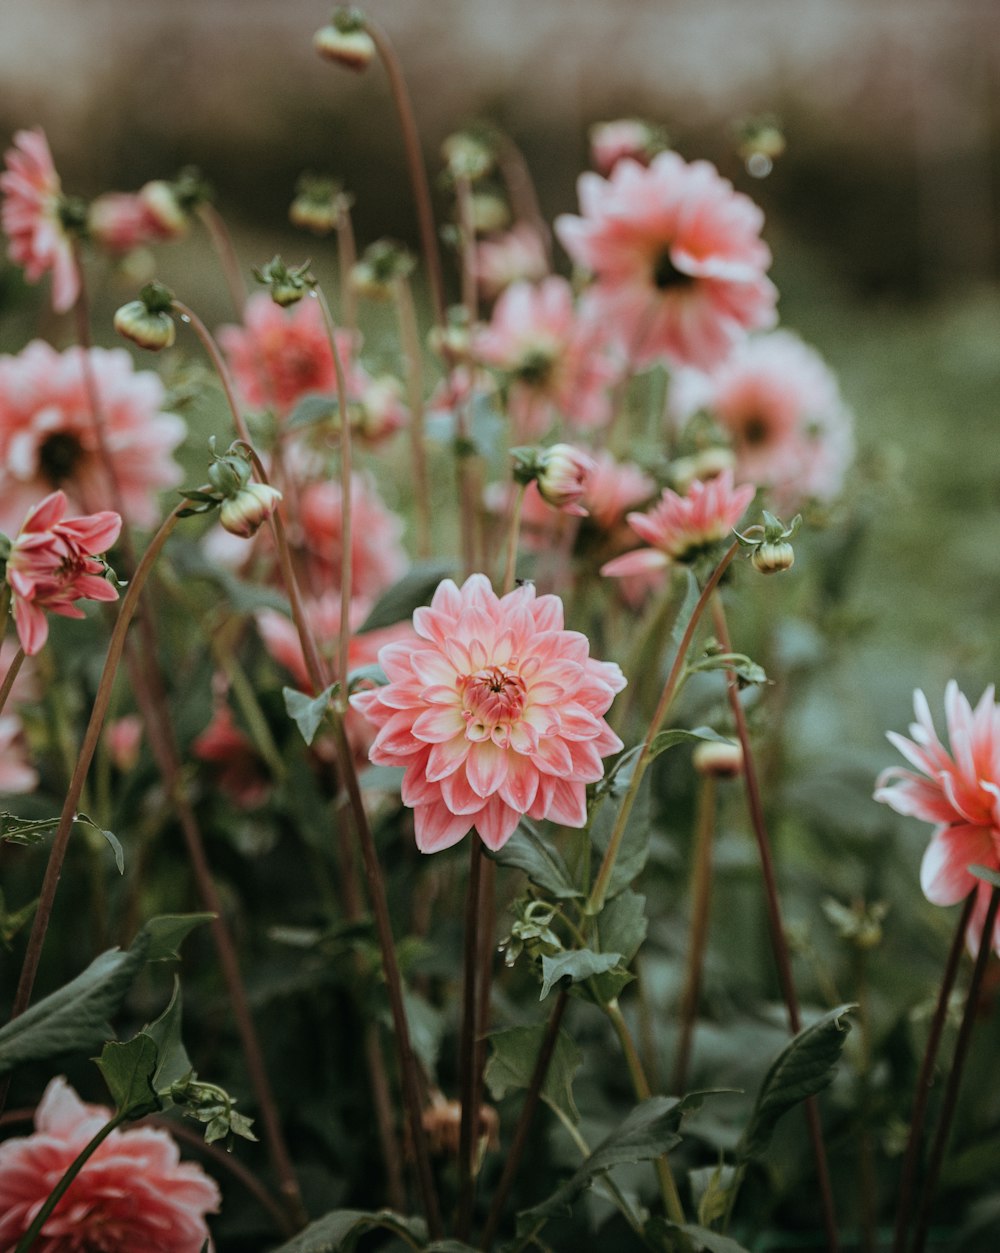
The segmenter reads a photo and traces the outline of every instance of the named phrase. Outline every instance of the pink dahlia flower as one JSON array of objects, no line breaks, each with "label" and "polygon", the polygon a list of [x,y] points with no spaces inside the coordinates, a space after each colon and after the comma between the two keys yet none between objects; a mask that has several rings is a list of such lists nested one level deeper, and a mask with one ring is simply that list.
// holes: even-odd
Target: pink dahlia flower
[{"label": "pink dahlia flower", "polygon": [[401,799],[414,810],[416,841],[422,852],[434,852],[456,844],[473,826],[490,849],[502,848],[523,815],[582,828],[586,822],[586,785],[603,777],[603,758],[623,747],[603,717],[625,682],[618,665],[590,659],[587,637],[564,629],[562,602],[553,595],[538,596],[529,584],[498,598],[485,575],[475,574],[459,588],[449,579],[440,584],[429,607],[416,610],[412,625],[423,644],[388,644],[378,655],[389,685],[353,696],[350,703],[380,729],[369,755],[374,763],[405,767]]},{"label": "pink dahlia flower", "polygon": [[[34,1248],[39,1253],[154,1253],[199,1253],[210,1236],[204,1216],[219,1209],[220,1193],[214,1181],[195,1163],[181,1162],[175,1142],[166,1131],[143,1126],[112,1131],[81,1170],[44,1225]],[[35,1132],[30,1136],[12,1138],[0,1145],[0,1248],[11,1251],[25,1233],[44,1201],[78,1154],[111,1117],[110,1109],[84,1103],[61,1076],[50,1082],[35,1113]]]},{"label": "pink dahlia flower", "polygon": [[480,290],[485,299],[493,299],[513,283],[520,281],[536,282],[544,278],[549,270],[545,247],[536,229],[526,223],[518,223],[505,233],[490,237],[476,245],[475,270]]},{"label": "pink dahlia flower", "polygon": [[[939,740],[925,696],[919,689],[914,695],[915,722],[909,728],[912,739],[888,731],[889,740],[916,770],[892,767],[878,775],[874,797],[901,814],[935,824],[921,867],[921,887],[928,900],[938,905],[955,905],[975,889],[978,897],[966,938],[972,952],[978,951],[991,887],[967,871],[973,863],[1000,872],[1000,708],[995,702],[993,685],[987,688],[974,710],[953,680],[946,688],[945,707],[950,752]],[[1000,953],[1000,919],[991,942]]]},{"label": "pink dahlia flower", "polygon": [[4,195],[0,223],[9,240],[9,255],[14,262],[23,267],[28,282],[36,284],[44,274],[51,272],[53,277],[53,306],[56,312],[66,312],[75,302],[79,292],[80,281],[72,241],[63,224],[60,213],[62,190],[45,134],[41,129],[18,131],[14,137],[14,146],[5,153],[6,168],[0,176],[0,188]]},{"label": "pink dahlia flower", "polygon": [[582,502],[593,524],[602,530],[610,531],[624,521],[627,511],[648,500],[655,494],[656,483],[634,463],[617,461],[606,449],[594,454],[592,470],[588,478]]},{"label": "pink dahlia flower", "polygon": [[75,602],[81,599],[112,601],[119,599],[117,591],[104,576],[104,564],[95,557],[114,545],[121,528],[121,516],[111,511],[75,518],[66,518],[67,499],[62,492],[55,492],[46,498],[29,513],[13,544],[6,563],[6,579],[13,596],[13,611],[18,635],[25,653],[30,656],[40,651],[48,637],[47,612],[70,618],[84,618],[84,613]]},{"label": "pink dahlia flower", "polygon": [[216,781],[221,792],[239,809],[249,811],[259,808],[266,802],[272,790],[272,780],[266,764],[253,742],[236,724],[228,704],[220,703],[215,708],[210,723],[192,743],[191,750],[196,757],[214,767]]},{"label": "pink dahlia flower", "polygon": [[576,427],[591,428],[605,425],[611,418],[610,387],[620,372],[610,354],[606,327],[596,318],[574,307],[572,288],[564,278],[552,276],[535,286],[524,282],[514,283],[498,298],[490,324],[474,336],[474,351],[477,359],[509,376],[510,385],[508,408],[517,440],[537,438],[549,429],[558,412]]},{"label": "pink dahlia flower", "polygon": [[13,715],[5,715],[0,718],[0,795],[9,794],[23,794],[33,791],[38,782],[38,775],[31,765],[22,740],[20,719]]},{"label": "pink dahlia flower", "polygon": [[[0,530],[11,531],[39,497],[57,488],[64,490],[74,505],[87,509],[107,500],[107,478],[99,451],[83,367],[83,349],[72,348],[60,353],[41,340],[32,342],[16,356],[0,356]],[[129,520],[139,526],[154,526],[159,516],[157,493],[180,483],[183,473],[171,455],[187,433],[179,416],[161,411],[165,387],[153,371],[136,371],[127,350],[93,348],[88,351],[104,421],[105,437]]]},{"label": "pink dahlia flower", "polygon": [[127,773],[134,769],[139,759],[144,730],[143,718],[137,714],[127,714],[106,724],[103,735],[105,747],[112,762],[116,769],[123,773]]},{"label": "pink dahlia flower", "polygon": [[647,513],[629,513],[626,520],[633,531],[650,546],[627,553],[602,566],[601,574],[614,577],[639,574],[666,568],[674,562],[690,561],[728,536],[754,497],[756,489],[753,485],[734,486],[732,473],[727,470],[712,480],[693,482],[686,497],[665,488],[659,502]]},{"label": "pink dahlia flower", "polygon": [[[404,526],[401,518],[387,508],[369,478],[356,474],[351,481],[351,596],[373,599],[401,577],[409,564],[400,541]],[[342,493],[339,480],[311,483],[301,490],[298,501],[300,527],[312,574],[312,585],[318,590],[328,587],[340,588],[342,573]]]},{"label": "pink dahlia flower", "polygon": [[759,237],[764,215],[748,197],[738,192],[707,162],[686,163],[674,152],[662,152],[645,168],[629,157],[618,161],[607,180],[594,173],[582,174],[578,186],[583,216],[563,215],[556,222],[556,232],[575,263],[595,274],[594,300],[603,318],[620,329],[626,349],[635,364],[644,365],[663,359],[673,365],[692,365],[705,370],[717,366],[747,331],[774,325],[777,292],[765,275],[771,259],[769,250]]}]

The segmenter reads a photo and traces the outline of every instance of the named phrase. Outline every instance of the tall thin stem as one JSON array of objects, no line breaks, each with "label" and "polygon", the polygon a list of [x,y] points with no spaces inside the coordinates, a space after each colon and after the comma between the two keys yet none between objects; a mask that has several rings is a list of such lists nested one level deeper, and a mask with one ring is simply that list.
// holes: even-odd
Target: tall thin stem
[{"label": "tall thin stem", "polygon": [[[801,1029],[801,1016],[781,913],[773,860],[753,754],[736,675],[730,671],[727,686],[730,705],[743,755],[743,775],[749,808],[760,859],[771,942],[791,1032],[796,1035]],[[839,1245],[832,1190],[816,1099],[811,1096],[804,1105],[816,1168],[829,1253],[837,1253]],[[725,653],[733,651],[721,597],[715,596],[712,605],[714,624],[719,643]]]},{"label": "tall thin stem", "polygon": [[231,236],[223,218],[214,205],[207,201],[199,204],[196,211],[209,236],[220,263],[225,281],[237,316],[243,316],[248,296],[245,280],[233,245]]},{"label": "tall thin stem", "polygon": [[926,1244],[937,1184],[947,1148],[965,1064],[971,1040],[984,973],[994,941],[994,932],[1000,901],[1000,887],[994,887],[991,893],[977,955],[967,995],[962,1019],[942,1103],[938,1125],[932,1145],[922,1189],[922,1196],[912,1249],[913,1253],[923,1253]]},{"label": "tall thin stem", "polygon": [[515,580],[522,510],[526,490],[526,486],[522,484],[515,484],[515,495],[512,507],[507,538],[505,563],[503,579],[503,593],[505,594],[513,589]]},{"label": "tall thin stem", "polygon": [[672,1084],[672,1092],[682,1095],[687,1085],[689,1064],[700,995],[711,899],[712,873],[712,850],[715,822],[715,779],[708,775],[702,778],[698,796],[690,893],[692,916],[686,977],[680,1008],[681,1025]]},{"label": "tall thin stem", "polygon": [[909,1134],[902,1169],[897,1205],[897,1216],[892,1253],[905,1253],[907,1229],[911,1213],[917,1167],[924,1142],[924,1126],[930,1093],[934,1083],[935,1066],[947,1017],[951,994],[954,986],[965,942],[965,936],[976,898],[976,891],[971,891],[964,902],[947,957],[916,1087]]},{"label": "tall thin stem", "polygon": [[235,388],[224,359],[213,337],[202,319],[188,306],[175,298],[172,303],[173,308],[183,321],[187,322],[198,337],[211,361],[222,386],[239,437],[249,445],[252,443],[250,433],[236,397]]},{"label": "tall thin stem", "polygon": [[10,665],[0,688],[0,715],[2,713],[13,687],[25,658],[24,648],[19,648]]},{"label": "tall thin stem", "polygon": [[423,362],[417,319],[409,280],[403,277],[394,284],[401,339],[406,365],[406,379],[408,402],[410,410],[410,434],[413,469],[417,553],[422,560],[431,556],[430,497],[424,431]]},{"label": "tall thin stem", "polygon": [[338,260],[341,322],[350,334],[353,341],[357,328],[357,305],[353,282],[353,272],[357,258],[356,246],[349,197],[340,194],[337,203],[337,218],[336,229]]},{"label": "tall thin stem", "polygon": [[464,927],[464,964],[461,1025],[459,1047],[460,1091],[461,1112],[458,1169],[459,1185],[456,1233],[459,1240],[468,1240],[475,1187],[473,1159],[478,1138],[479,1110],[474,1104],[475,1090],[475,1062],[477,1031],[477,1014],[476,979],[478,968],[479,943],[480,883],[483,857],[481,839],[474,831],[470,837],[470,855]]}]

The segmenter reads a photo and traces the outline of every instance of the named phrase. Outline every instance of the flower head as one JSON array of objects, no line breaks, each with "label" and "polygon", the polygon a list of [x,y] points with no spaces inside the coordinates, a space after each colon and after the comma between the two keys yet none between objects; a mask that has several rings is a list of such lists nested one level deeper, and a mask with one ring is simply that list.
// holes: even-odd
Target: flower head
[{"label": "flower head", "polygon": [[[374,598],[402,576],[407,566],[407,558],[400,542],[403,529],[402,519],[387,508],[380,498],[372,481],[362,475],[353,475],[351,486],[351,596]],[[317,586],[340,586],[342,571],[342,532],[343,522],[342,491],[339,481],[326,480],[311,483],[302,490],[299,497],[299,517],[304,543]]]},{"label": "flower head", "polygon": [[[44,1224],[36,1248],[51,1253],[61,1250],[113,1250],[117,1253],[200,1253],[210,1235],[204,1216],[219,1209],[220,1197],[216,1183],[196,1164],[181,1161],[174,1139],[164,1130],[145,1126],[112,1131],[90,1157]],[[0,1248],[12,1250],[28,1229],[45,1199],[85,1146],[112,1116],[107,1108],[83,1103],[62,1077],[51,1080],[35,1113],[35,1131],[31,1136],[11,1138],[0,1145]]]},{"label": "flower head", "polygon": [[475,272],[481,293],[487,299],[492,299],[516,281],[536,282],[544,278],[549,269],[545,246],[536,229],[524,222],[516,223],[507,232],[489,237],[478,243],[475,250]]},{"label": "flower head", "polygon": [[35,283],[45,274],[51,272],[53,277],[53,306],[57,312],[65,312],[73,305],[79,292],[79,276],[71,237],[64,222],[63,207],[66,203],[45,134],[39,129],[18,131],[14,137],[14,146],[5,153],[6,168],[0,176],[0,189],[4,194],[0,223],[9,240],[9,254],[12,260],[23,267],[28,282]]},{"label": "flower head", "polygon": [[591,659],[587,637],[564,629],[562,603],[553,595],[537,596],[530,584],[498,598],[485,575],[475,574],[459,588],[449,579],[440,584],[429,608],[417,609],[412,623],[421,643],[387,645],[378,654],[389,685],[352,696],[350,703],[380,729],[370,752],[372,762],[405,767],[402,800],[414,809],[417,846],[429,853],[454,845],[474,826],[487,847],[499,849],[510,837],[523,814],[581,828],[586,822],[586,785],[603,777],[603,758],[623,747],[603,718],[625,681],[617,665]]},{"label": "flower head", "polygon": [[753,498],[756,490],[753,485],[734,486],[732,473],[727,470],[714,479],[693,482],[686,497],[665,488],[659,502],[647,513],[631,513],[627,515],[628,524],[636,534],[650,546],[627,553],[601,567],[601,573],[610,576],[634,575],[665,568],[675,562],[692,561],[709,547],[713,547],[729,534]]},{"label": "flower head", "polygon": [[272,516],[282,498],[282,493],[271,485],[250,481],[233,496],[223,501],[220,511],[220,522],[225,530],[242,538],[251,538],[266,520]]},{"label": "flower head", "polygon": [[613,121],[595,124],[590,131],[591,159],[596,170],[606,176],[622,158],[629,157],[643,165],[648,165],[652,158],[667,147],[667,140],[663,129],[639,118],[621,118]]},{"label": "flower head", "polygon": [[[925,695],[919,690],[914,693],[915,722],[909,727],[911,739],[890,731],[887,738],[916,770],[892,766],[878,776],[874,798],[902,814],[935,824],[921,867],[921,888],[929,901],[946,906],[963,900],[974,888],[979,893],[967,937],[971,950],[978,948],[991,887],[968,872],[969,865],[980,865],[995,871],[1000,870],[1000,708],[994,698],[994,687],[987,688],[974,710],[953,679],[946,688],[945,708],[950,750],[939,740]],[[1000,953],[1000,923],[992,941]]]},{"label": "flower head", "polygon": [[706,161],[687,163],[674,152],[661,152],[646,168],[628,157],[617,162],[608,179],[586,172],[578,182],[583,216],[562,215],[556,222],[557,234],[575,262],[595,275],[594,299],[604,317],[619,328],[630,356],[639,366],[664,359],[674,365],[690,364],[706,370],[718,365],[747,331],[773,325],[777,291],[765,275],[771,255],[759,236],[764,216],[748,197],[738,192]]}]

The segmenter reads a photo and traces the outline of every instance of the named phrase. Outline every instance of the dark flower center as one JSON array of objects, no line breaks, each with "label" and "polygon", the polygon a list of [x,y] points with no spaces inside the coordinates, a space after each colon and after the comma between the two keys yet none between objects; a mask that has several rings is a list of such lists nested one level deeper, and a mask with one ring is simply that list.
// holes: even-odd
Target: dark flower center
[{"label": "dark flower center", "polygon": [[39,451],[39,464],[44,475],[53,486],[58,486],[73,475],[83,451],[81,444],[74,435],[64,432],[56,432],[43,442]]},{"label": "dark flower center", "polygon": [[652,277],[654,286],[661,291],[665,291],[690,285],[694,281],[692,277],[678,270],[672,261],[668,249],[664,249],[657,258],[654,265]]},{"label": "dark flower center", "polygon": [[518,364],[515,374],[518,380],[530,386],[540,387],[545,385],[550,379],[555,363],[552,355],[537,349],[526,354]]},{"label": "dark flower center", "polygon": [[756,414],[746,419],[742,426],[742,438],[745,444],[752,446],[758,446],[767,442],[769,435],[769,424],[763,416]]}]

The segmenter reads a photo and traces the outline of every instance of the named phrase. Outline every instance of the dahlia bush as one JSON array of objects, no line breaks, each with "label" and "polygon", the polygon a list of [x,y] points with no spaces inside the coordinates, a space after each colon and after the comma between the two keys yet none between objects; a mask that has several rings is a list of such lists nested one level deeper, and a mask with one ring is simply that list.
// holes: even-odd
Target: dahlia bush
[{"label": "dahlia bush", "polygon": [[[338,9],[312,40],[326,73],[386,74],[404,153],[409,241],[370,240],[370,206],[353,199],[350,168],[305,174],[289,192],[288,256],[266,259],[224,218],[200,172],[151,170],[138,192],[104,187],[88,202],[62,186],[57,129],[14,133],[0,178],[8,270],[0,289],[26,336],[0,353],[0,944],[0,1253],[325,1253],[332,1250],[650,1250],[668,1253],[997,1247],[1000,1108],[990,1085],[1000,938],[1000,706],[990,685],[976,705],[901,633],[921,605],[902,591],[880,620],[870,596],[906,566],[905,554],[867,569],[879,533],[916,498],[865,432],[873,420],[819,352],[778,321],[769,221],[749,188],[785,147],[775,123],[744,125],[728,166],[676,150],[661,124],[627,116],[592,128],[591,162],[549,229],[518,145],[488,122],[449,135],[429,172],[401,62],[386,31],[360,10]],[[876,694],[897,714],[910,689],[887,654],[944,687],[945,739],[921,690],[908,739],[871,714]],[[970,637],[946,661],[969,670],[989,652]],[[921,514],[920,578],[936,526]],[[973,561],[960,536],[946,532],[956,566]]]}]

